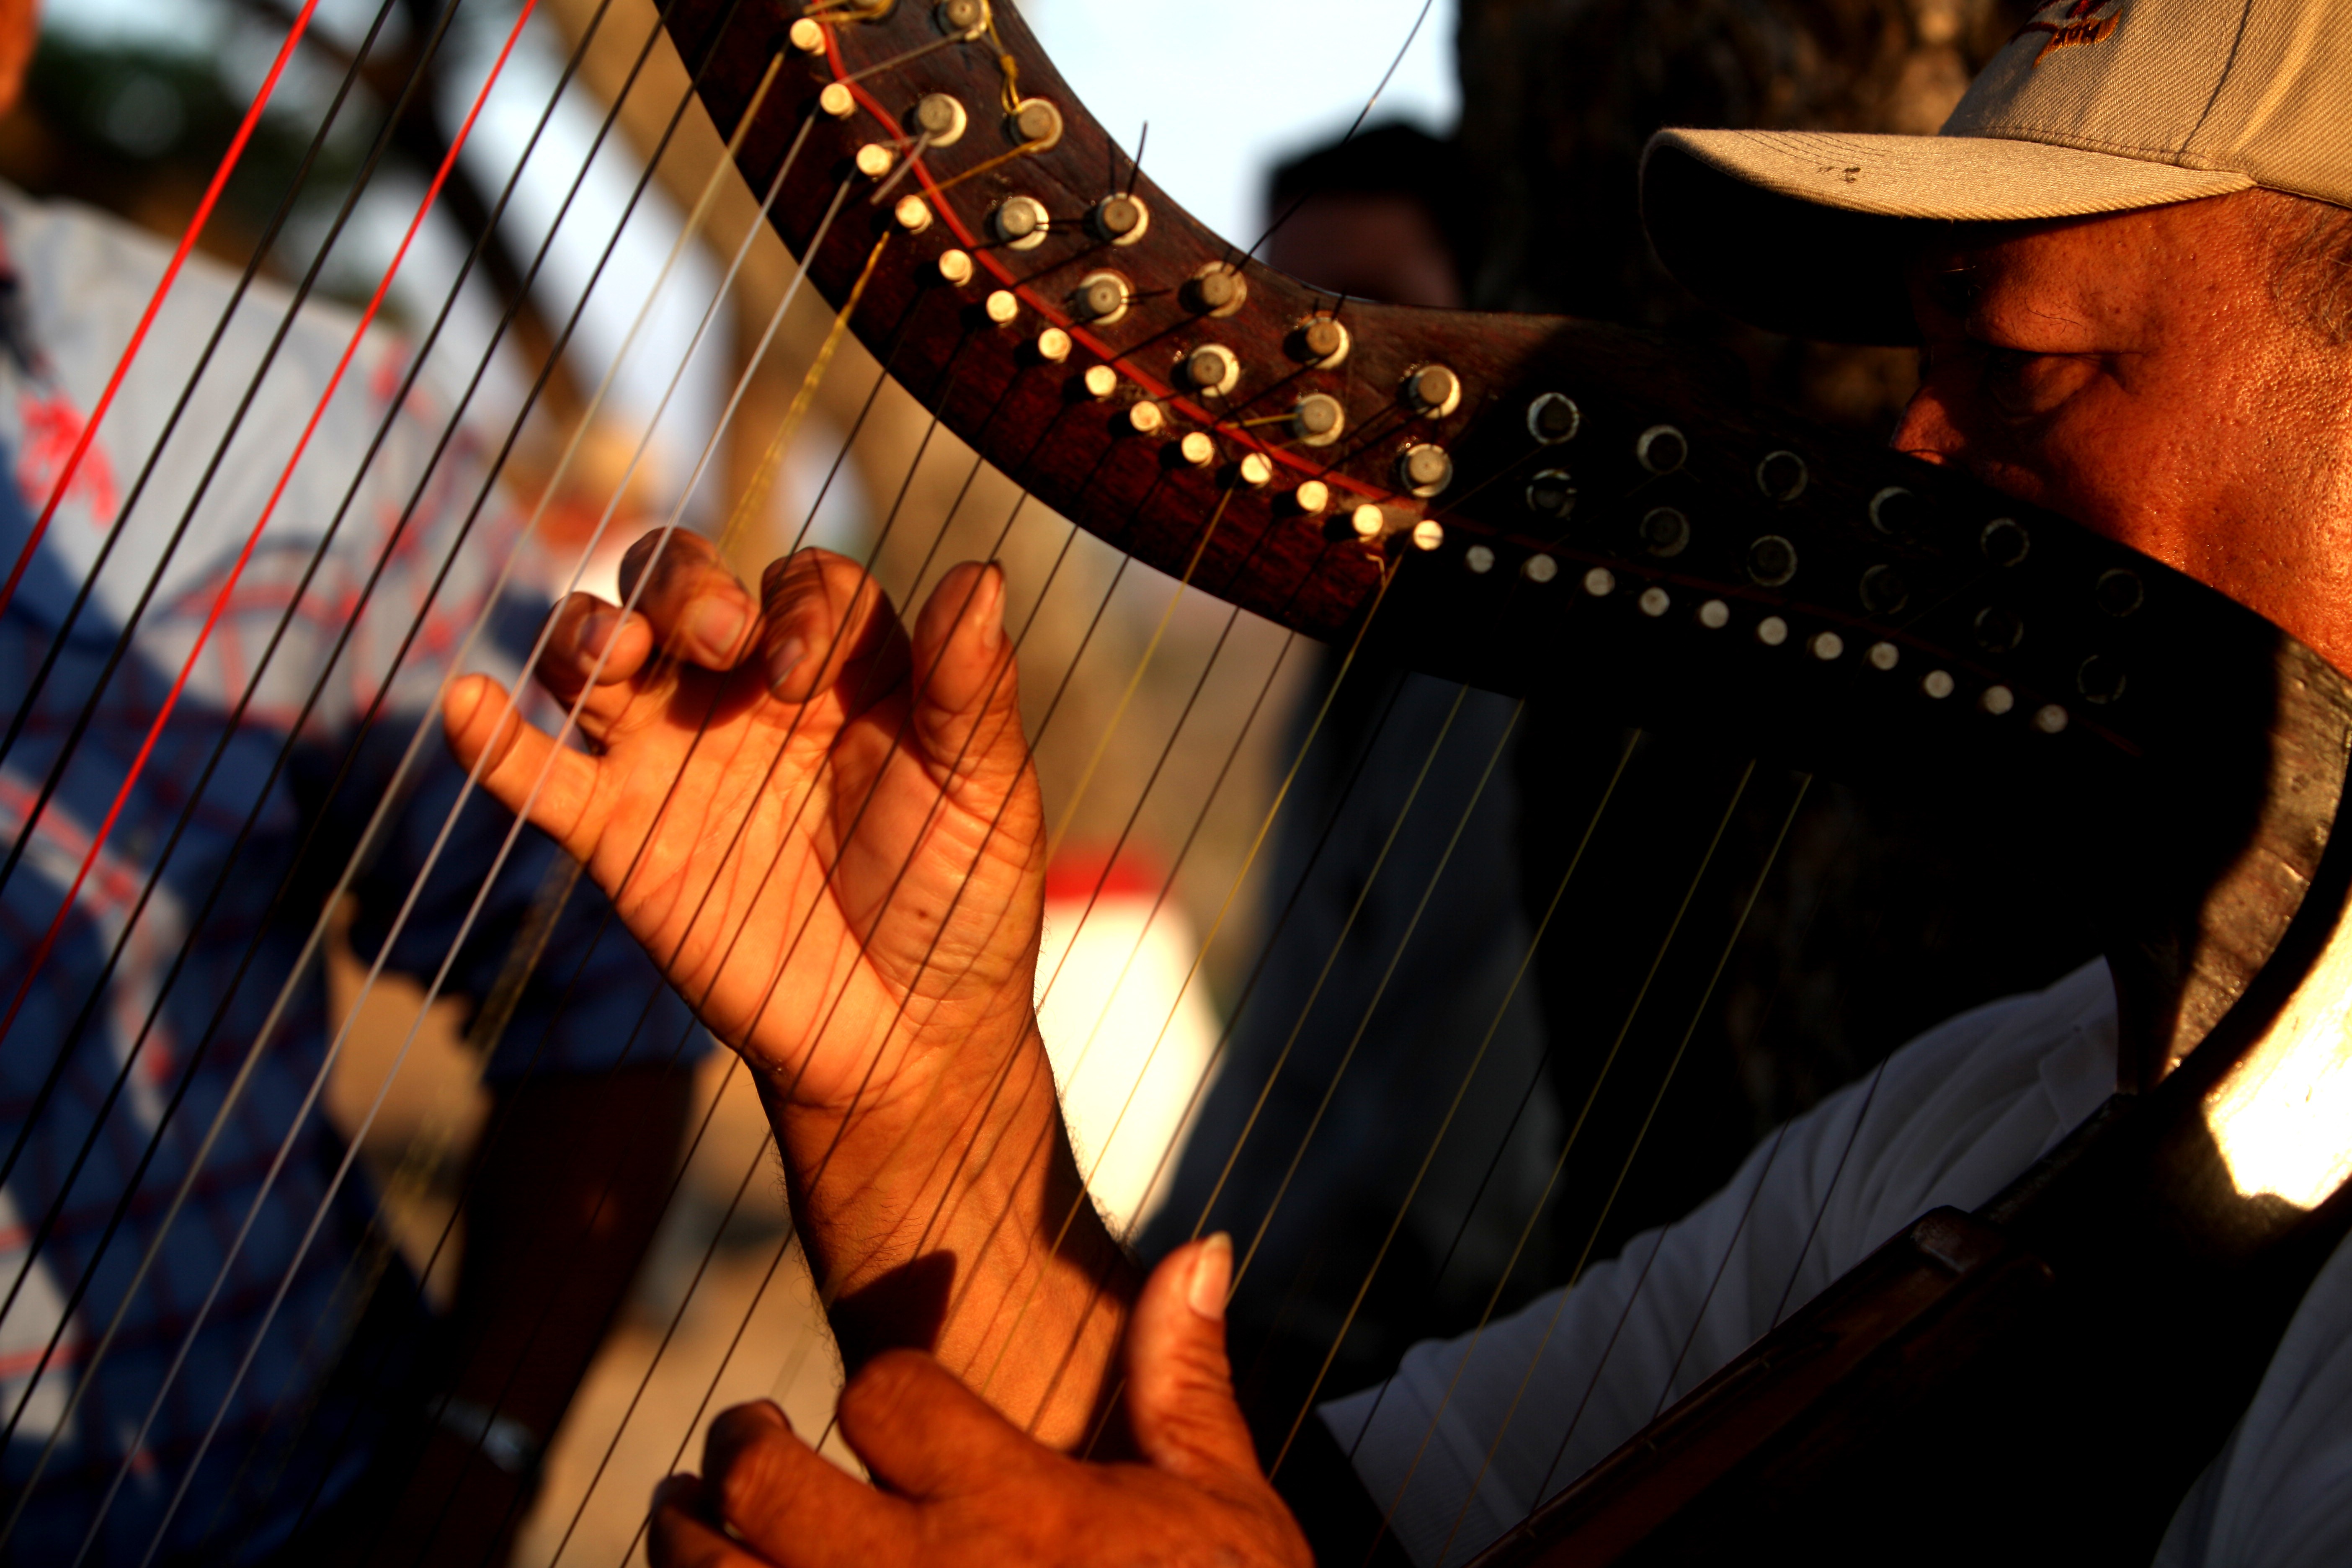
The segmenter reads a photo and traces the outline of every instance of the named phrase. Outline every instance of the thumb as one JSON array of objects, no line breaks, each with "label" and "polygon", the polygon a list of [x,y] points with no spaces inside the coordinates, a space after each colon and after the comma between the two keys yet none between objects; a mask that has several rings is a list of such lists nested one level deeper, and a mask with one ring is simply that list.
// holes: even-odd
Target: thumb
[{"label": "thumb", "polygon": [[1224,1305],[1232,1277],[1233,1255],[1230,1237],[1220,1233],[1171,1252],[1153,1271],[1134,1308],[1125,1344],[1128,1415],[1137,1447],[1152,1465],[1201,1485],[1224,1479],[1237,1473],[1261,1478],[1255,1447],[1234,1393],[1224,1339]]}]

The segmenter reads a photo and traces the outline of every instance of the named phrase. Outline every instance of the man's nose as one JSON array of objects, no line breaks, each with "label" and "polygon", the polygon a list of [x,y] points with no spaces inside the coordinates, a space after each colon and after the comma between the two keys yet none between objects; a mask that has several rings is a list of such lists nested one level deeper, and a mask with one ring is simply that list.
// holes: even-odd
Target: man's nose
[{"label": "man's nose", "polygon": [[1966,446],[1939,388],[1932,379],[1923,384],[1912,397],[1888,443],[1894,449],[1940,465],[1957,460]]}]

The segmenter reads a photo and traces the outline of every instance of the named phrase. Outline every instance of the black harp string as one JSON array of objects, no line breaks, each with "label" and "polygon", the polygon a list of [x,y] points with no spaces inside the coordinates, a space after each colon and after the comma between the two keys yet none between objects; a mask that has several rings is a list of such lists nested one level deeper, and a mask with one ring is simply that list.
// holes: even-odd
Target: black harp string
[{"label": "black harp string", "polygon": [[[446,581],[447,572],[454,562],[457,550],[462,548],[466,536],[478,520],[480,508],[485,504],[494,484],[496,465],[494,464],[490,474],[486,475],[484,484],[473,505],[473,509],[467,519],[458,538],[445,559],[440,572],[436,578],[432,595],[428,595],[425,608],[429,609],[432,595],[437,595],[439,589]],[[425,610],[420,609],[418,619],[412,625],[408,637],[404,641],[394,662],[396,666],[413,645],[415,637],[421,625]],[[502,463],[512,448],[513,443],[519,435],[523,416],[527,417],[529,409],[527,405],[523,416],[519,416],[515,425],[499,456],[499,462]],[[207,1028],[205,1038],[205,1044],[208,1044],[216,1032],[222,1019],[225,1016],[228,1003],[226,998]],[[93,1356],[90,1360],[81,1364],[82,1379],[78,1384],[74,1399],[78,1403],[80,1391],[88,1386],[88,1373],[95,1365],[100,1356]],[[111,1343],[115,1328],[119,1327],[121,1317],[121,1310],[118,1309],[114,1322],[110,1325],[108,1332],[101,1341],[100,1352],[102,1356],[105,1346]],[[362,727],[372,725],[383,701],[383,692],[380,691]],[[313,931],[311,939],[311,948],[315,947],[323,931],[327,916],[322,911],[318,926]],[[233,1097],[244,1081],[244,1071],[248,1073],[256,1054],[249,1054],[236,1086],[233,1087],[231,1092]],[[30,1496],[31,1484],[27,1483],[26,1491],[20,1497],[16,1513],[11,1515],[10,1528],[13,1528],[14,1519],[21,1514],[24,1500]],[[173,1207],[173,1212],[175,1215],[186,1196],[187,1184],[184,1184],[182,1192],[176,1196]],[[504,589],[508,575],[502,574],[497,586],[491,590],[490,599],[494,600]],[[412,763],[417,750],[417,742],[412,742],[409,757],[404,761],[403,771]],[[141,1272],[142,1278],[145,1271],[152,1264],[155,1249],[151,1248],[146,1258],[142,1261]],[[346,757],[344,773],[339,776],[338,786],[347,775],[350,764],[356,752],[356,746],[352,753]],[[136,1188],[127,1190],[121,1204],[118,1205],[118,1211],[127,1206]],[[544,386],[547,371],[543,371],[533,389],[534,395]],[[638,189],[640,195],[646,184],[651,179],[652,166],[648,165],[645,180],[640,181]],[[273,1030],[278,1014],[274,1012],[272,1018],[264,1027],[264,1036]],[[419,742],[430,725],[430,715],[426,722],[419,725],[418,735]],[[303,963],[296,966],[296,978],[307,965],[310,956],[307,952]],[[125,1294],[125,1306],[137,1288],[135,1281],[132,1289]],[[614,245],[608,244],[604,260],[609,260]],[[256,948],[248,948],[246,963],[249,964]],[[55,1449],[55,1436],[45,1451],[45,1456]],[[282,1012],[286,994],[281,993],[278,1011]],[[183,1093],[191,1078],[184,1075],[181,1089]],[[152,1140],[146,1154],[152,1156],[155,1144]],[[682,98],[678,111],[681,115],[688,99]],[[37,1481],[38,1470],[46,1466],[45,1462],[37,1466],[34,1479]],[[513,560],[510,556],[507,569],[508,574],[511,574]],[[648,48],[653,38],[658,33],[648,35]],[[384,805],[379,805],[378,816],[380,820]],[[316,838],[315,827],[310,837],[310,841],[314,842]],[[119,1211],[113,1223],[119,1224],[121,1215]],[[672,125],[674,131],[677,117],[673,115]],[[348,881],[351,871],[347,868],[344,880]],[[604,262],[600,261],[598,270],[600,277]],[[241,980],[245,966],[241,964],[239,974]],[[200,1167],[202,1161],[201,1154],[195,1165]],[[617,244],[618,233],[616,229],[614,243]],[[218,1121],[217,1118],[214,1132],[217,1132]],[[192,1167],[191,1179],[195,1173],[195,1168]],[[19,1401],[19,1413],[23,1407],[23,1402]],[[587,295],[583,292],[583,306]],[[284,895],[285,889],[280,889],[280,898]],[[310,845],[306,841],[305,849],[306,854]],[[379,561],[379,572],[383,563]],[[347,637],[350,629],[347,626],[345,633]],[[464,657],[462,653],[458,662],[462,662]],[[227,1112],[225,1107],[223,1113],[224,1118]],[[289,991],[293,983],[289,979]],[[152,1015],[149,1021],[152,1027]],[[589,287],[593,290],[593,279]],[[576,449],[577,437],[573,444]],[[65,1428],[61,1426],[58,1429],[61,1432]],[[471,645],[470,640],[467,646],[469,651]],[[369,837],[373,836],[373,826]],[[574,321],[578,319],[575,311]],[[331,904],[333,900],[330,899],[328,902]],[[681,243],[685,240],[682,235]]]},{"label": "black harp string", "polygon": [[[1801,774],[1792,799],[1696,1004],[1611,1187],[1568,1279],[1558,1293],[1545,1330],[1522,1373],[1519,1386],[1503,1423],[1490,1443],[1440,1552],[1441,1561],[1449,1552],[1481,1485],[1512,1425],[1578,1279],[1582,1276],[1609,1217],[1672,1086],[1699,1026],[1713,1003],[1714,994],[1810,790],[1812,776]],[[1638,1297],[1648,1278],[1659,1248],[1654,1245],[1631,1294]],[[1563,1454],[1575,1427],[1572,1420],[1559,1450]]]},{"label": "black harp string", "polygon": [[[1381,1534],[1385,1535],[1460,1378],[1493,1316],[1575,1149],[1639,1016],[1665,959],[1729,829],[1756,767],[1752,761],[1746,765],[1723,810],[1707,846],[1645,973],[1553,1163],[1546,1185],[1523,1226],[1512,1253],[1491,1290],[1476,1324],[1466,1337],[1469,1347],[1424,1431],[1414,1456],[1382,1510]],[[1359,1447],[1394,1378],[1382,1383],[1355,1442]],[[1561,1288],[1563,1300],[1576,1281],[1573,1273]]]},{"label": "black harp string", "polygon": [[[1183,994],[1202,971],[1211,950],[1261,852],[1310,748],[1330,710],[1341,682],[1359,652],[1382,602],[1393,571],[1393,563],[1389,573],[1383,573],[1379,593],[1360,618],[1357,628],[1342,659],[1339,671],[1328,689],[1281,784],[1264,812],[1245,860],[1228,889],[1215,921],[1196,945],[1196,954],[1176,999],[1161,1023],[1144,1064],[1138,1073],[1138,1082],[1174,1024]],[[1297,906],[1298,889],[1294,889],[1293,897],[1265,942],[1261,943],[1259,961],[1215,1043],[1195,1077],[1179,1127],[1189,1122],[1222,1060],[1241,1013],[1260,974],[1274,936],[1277,936]],[[1086,1198],[1083,1194],[1075,1198],[1057,1226],[1051,1250],[1057,1254]],[[1176,1145],[1172,1142],[1161,1150],[1145,1190],[1149,1192],[1160,1179]],[[1049,1400],[1079,1342],[1075,1338],[1071,1346],[1066,1349],[1045,1394]],[[1093,1302],[1098,1306],[1110,1281],[1107,1273],[1093,1279],[1089,1287]],[[1024,1316],[1036,1289],[1034,1283],[1019,1311]],[[1337,820],[1336,812],[1324,829],[1326,839]],[[1108,1139],[1105,1150],[1097,1154],[1096,1166],[1108,1152]],[[992,1368],[991,1376],[1002,1361],[1003,1350]],[[1044,1403],[1031,1423],[1043,1415]],[[1319,840],[1317,852],[1319,857],[1321,844]],[[1021,1319],[1016,1315],[1015,1331]]]},{"label": "black harp string", "polygon": [[[1613,768],[1574,852],[1529,934],[1526,949],[1511,977],[1439,1123],[1371,1260],[1362,1277],[1306,1395],[1267,1469],[1269,1478],[1278,1474],[1297,1435],[1308,1415],[1380,1270],[1404,1224],[1498,1033],[1515,1004],[1571,883],[1586,847],[1605,813],[1639,742],[1639,731],[1629,731]],[[1465,1209],[1465,1228],[1476,1205],[1475,1201]]]},{"label": "black harp string", "polygon": [[[1229,1298],[1248,1270],[1328,1105],[1345,1079],[1370,1018],[1451,859],[1452,852],[1475,813],[1496,767],[1507,751],[1524,706],[1517,703],[1488,754],[1476,783],[1462,808],[1445,847],[1428,875],[1415,906],[1348,1046],[1326,1082],[1324,1090],[1246,1247],[1236,1262],[1228,1287]],[[1299,1009],[1258,1098],[1227,1153],[1221,1172],[1191,1229],[1196,1239],[1227,1184],[1241,1153],[1259,1126],[1259,1117],[1303,1031],[1340,952],[1379,880],[1422,788],[1447,747],[1451,731],[1470,689],[1460,687],[1441,727],[1427,748],[1413,782],[1326,957],[1324,966]],[[1090,1453],[1100,1438],[1112,1400],[1104,1400],[1103,1412],[1086,1447]],[[1342,808],[1335,805],[1329,821],[1336,824]],[[1075,1343],[1063,1359],[1076,1352]]]}]

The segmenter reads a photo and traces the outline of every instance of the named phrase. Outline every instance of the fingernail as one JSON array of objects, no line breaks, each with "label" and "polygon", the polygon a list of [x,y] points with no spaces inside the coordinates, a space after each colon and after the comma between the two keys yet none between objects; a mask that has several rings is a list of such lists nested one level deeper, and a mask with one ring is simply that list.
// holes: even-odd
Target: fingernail
[{"label": "fingernail", "polygon": [[622,613],[614,607],[593,611],[582,620],[578,635],[578,647],[582,653],[593,657],[602,656],[609,652],[611,640],[622,625]]},{"label": "fingernail", "polygon": [[976,591],[973,613],[979,623],[980,644],[982,651],[993,655],[1003,641],[1003,576],[1001,569],[992,563],[984,569],[982,583]]},{"label": "fingernail", "polygon": [[1197,1255],[1187,1291],[1187,1302],[1194,1312],[1207,1321],[1221,1321],[1224,1315],[1233,1267],[1233,1248],[1230,1235],[1220,1231],[1206,1238]]},{"label": "fingernail", "polygon": [[742,605],[723,599],[707,602],[695,609],[691,623],[694,635],[707,652],[722,657],[732,650],[748,620],[748,613]]},{"label": "fingernail", "polygon": [[767,658],[767,679],[771,690],[781,695],[781,689],[804,659],[806,647],[802,638],[792,637],[780,644]]}]

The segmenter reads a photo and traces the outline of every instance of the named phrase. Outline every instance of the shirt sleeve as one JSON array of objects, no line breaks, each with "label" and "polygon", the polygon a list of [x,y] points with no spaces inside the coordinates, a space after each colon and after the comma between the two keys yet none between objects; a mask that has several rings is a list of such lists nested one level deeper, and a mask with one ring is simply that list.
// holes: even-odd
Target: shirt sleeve
[{"label": "shirt sleeve", "polygon": [[1321,1412],[1410,1555],[1423,1566],[1464,1563],[1913,1219],[1941,1204],[1973,1207],[1989,1198],[2098,1106],[2114,1086],[2113,992],[2103,963],[2093,963],[2042,993],[1993,1004],[1952,1020],[1892,1056],[1879,1068],[1765,1138],[1723,1190],[1673,1226],[1645,1233],[1576,1282],[1467,1337],[1414,1346],[1387,1384],[1325,1406]]},{"label": "shirt sleeve", "polygon": [[2352,1240],[2340,1244],[2306,1292],[2239,1425],[2181,1504],[2156,1556],[2157,1568],[2331,1568],[2352,1562]]}]

